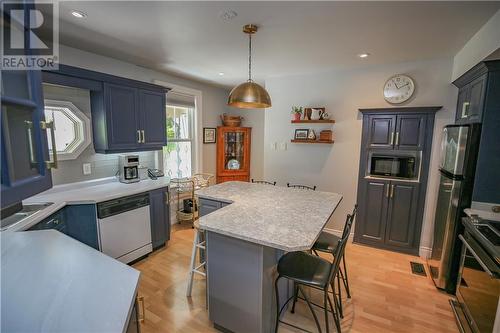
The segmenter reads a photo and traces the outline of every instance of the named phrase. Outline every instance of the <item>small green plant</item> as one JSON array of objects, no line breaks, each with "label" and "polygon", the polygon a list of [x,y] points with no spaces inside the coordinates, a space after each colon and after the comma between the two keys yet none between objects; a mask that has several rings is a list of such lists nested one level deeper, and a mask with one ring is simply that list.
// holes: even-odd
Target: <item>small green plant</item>
[{"label": "small green plant", "polygon": [[290,113],[295,114],[300,114],[300,116],[303,112],[303,107],[293,106],[292,107],[292,112]]}]

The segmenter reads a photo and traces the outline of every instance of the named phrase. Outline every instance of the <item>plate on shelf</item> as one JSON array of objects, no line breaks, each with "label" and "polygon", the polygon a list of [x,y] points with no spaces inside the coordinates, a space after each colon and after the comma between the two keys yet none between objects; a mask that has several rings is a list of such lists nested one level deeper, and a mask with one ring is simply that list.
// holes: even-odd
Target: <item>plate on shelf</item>
[{"label": "plate on shelf", "polygon": [[240,169],[240,163],[239,161],[235,159],[232,159],[227,162],[227,169],[232,170],[236,170]]}]

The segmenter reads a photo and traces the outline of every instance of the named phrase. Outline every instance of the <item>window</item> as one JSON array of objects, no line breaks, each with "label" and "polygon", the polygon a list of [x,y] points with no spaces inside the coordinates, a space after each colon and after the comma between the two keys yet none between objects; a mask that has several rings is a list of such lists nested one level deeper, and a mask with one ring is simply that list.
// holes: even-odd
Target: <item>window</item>
[{"label": "window", "polygon": [[167,138],[168,142],[167,146],[163,147],[163,162],[165,174],[172,178],[179,178],[190,177],[192,174],[193,130],[193,116],[194,108],[178,106],[167,105]]},{"label": "window", "polygon": [[[45,118],[47,122],[54,121],[54,127],[55,143],[57,155],[60,160],[65,160],[76,159],[81,153],[90,143],[90,119],[74,105],[70,102],[50,100],[45,100]],[[49,150],[52,154],[52,138],[49,130],[48,135],[49,142]]]}]

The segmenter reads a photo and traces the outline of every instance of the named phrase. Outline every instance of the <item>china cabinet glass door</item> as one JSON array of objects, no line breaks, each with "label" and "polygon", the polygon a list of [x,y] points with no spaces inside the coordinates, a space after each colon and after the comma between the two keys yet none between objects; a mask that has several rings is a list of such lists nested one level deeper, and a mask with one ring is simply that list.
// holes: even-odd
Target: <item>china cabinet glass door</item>
[{"label": "china cabinet glass door", "polygon": [[224,134],[224,140],[225,144],[224,149],[224,164],[226,170],[241,170],[244,166],[244,147],[245,133],[241,132],[228,132]]}]

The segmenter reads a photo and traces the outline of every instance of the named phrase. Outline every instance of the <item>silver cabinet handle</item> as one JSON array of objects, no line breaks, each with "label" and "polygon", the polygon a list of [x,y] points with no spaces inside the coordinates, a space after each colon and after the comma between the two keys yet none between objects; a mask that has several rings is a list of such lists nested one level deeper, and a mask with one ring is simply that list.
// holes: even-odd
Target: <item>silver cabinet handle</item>
[{"label": "silver cabinet handle", "polygon": [[399,145],[399,132],[396,132],[396,136],[395,145]]},{"label": "silver cabinet handle", "polygon": [[52,143],[51,141],[53,160],[51,161],[45,161],[45,162],[47,169],[57,169],[58,167],[57,150],[55,138],[55,126],[54,121],[48,122],[42,121],[41,120],[40,125],[43,130],[45,130],[49,129],[51,133]]},{"label": "silver cabinet handle", "polygon": [[390,198],[392,199],[394,195],[394,185],[391,185]]},{"label": "silver cabinet handle", "polygon": [[388,199],[389,197],[389,189],[390,185],[388,184],[387,183],[386,196]]},{"label": "silver cabinet handle", "polygon": [[137,138],[138,136],[137,142],[140,143],[141,143],[141,131],[139,130],[137,130]]},{"label": "silver cabinet handle", "polygon": [[394,141],[394,132],[391,132],[390,141],[390,145],[393,145]]},{"label": "silver cabinet handle", "polygon": [[145,143],[145,131],[143,130],[141,130],[142,139],[142,143]]},{"label": "silver cabinet handle", "polygon": [[467,114],[466,113],[468,109],[469,105],[470,107],[470,102],[464,102],[462,106],[462,111],[461,118],[467,118]]},{"label": "silver cabinet handle", "polygon": [[33,135],[33,122],[31,121],[25,121],[26,128],[27,132],[28,146],[30,162],[31,168],[36,168],[37,164],[37,163],[34,150]]}]

